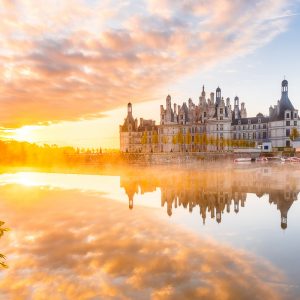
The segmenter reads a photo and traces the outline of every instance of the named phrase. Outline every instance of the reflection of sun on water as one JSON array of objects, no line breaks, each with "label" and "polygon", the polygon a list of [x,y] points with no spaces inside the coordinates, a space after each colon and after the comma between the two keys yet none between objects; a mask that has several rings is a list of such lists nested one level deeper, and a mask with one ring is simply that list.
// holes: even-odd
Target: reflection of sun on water
[{"label": "reflection of sun on water", "polygon": [[23,172],[25,173],[17,173],[16,175],[15,182],[18,184],[26,186],[36,186],[40,184],[36,181],[36,177],[35,174],[31,173],[27,173]]}]

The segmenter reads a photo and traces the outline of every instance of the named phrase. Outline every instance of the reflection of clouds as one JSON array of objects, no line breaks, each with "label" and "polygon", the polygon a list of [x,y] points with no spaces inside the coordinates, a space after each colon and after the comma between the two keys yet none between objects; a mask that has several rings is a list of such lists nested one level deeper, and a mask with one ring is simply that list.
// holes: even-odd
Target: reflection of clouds
[{"label": "reflection of clouds", "polygon": [[[255,296],[259,298],[272,299],[281,298],[277,295],[276,284],[272,284],[283,280],[283,275],[270,264],[246,253],[205,239],[200,239],[176,226],[165,223],[149,213],[152,211],[141,208],[129,211],[125,205],[98,197],[72,191],[47,190],[31,187],[8,186],[1,188],[0,210],[7,215],[8,224],[13,229],[12,234],[8,234],[10,245],[5,250],[8,255],[10,268],[4,275],[0,285],[1,290],[6,299],[47,299],[51,294],[51,299],[106,299],[110,298],[123,299],[191,299],[195,298],[230,299],[251,299]],[[39,195],[39,200],[32,202],[27,199],[31,205],[18,206],[24,198],[24,189],[26,197],[30,197],[29,190],[34,195]]]}]

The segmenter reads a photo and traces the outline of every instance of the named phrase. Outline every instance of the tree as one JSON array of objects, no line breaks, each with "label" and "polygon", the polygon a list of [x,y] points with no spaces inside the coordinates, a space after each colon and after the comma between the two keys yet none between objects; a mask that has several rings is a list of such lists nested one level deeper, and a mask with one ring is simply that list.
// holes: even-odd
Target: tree
[{"label": "tree", "polygon": [[147,132],[145,131],[142,136],[141,142],[144,146],[147,142]]},{"label": "tree", "polygon": [[209,138],[209,144],[214,147],[216,144],[216,140],[214,136],[212,135],[210,135]]},{"label": "tree", "polygon": [[200,137],[200,136],[198,132],[195,136],[194,142],[196,146],[197,144],[198,151],[199,151]]},{"label": "tree", "polygon": [[299,137],[299,133],[296,127],[293,127],[291,131],[290,136],[291,140],[293,141],[297,138]]},{"label": "tree", "polygon": [[172,141],[173,145],[176,145],[178,143],[178,139],[177,135],[175,135],[172,137]]},{"label": "tree", "polygon": [[[8,268],[7,264],[5,262],[6,256],[0,253],[0,268]],[[3,221],[0,221],[0,239],[3,236],[4,232],[9,230],[10,229],[6,228],[1,227],[5,224],[4,223]]]},{"label": "tree", "polygon": [[204,150],[206,150],[206,147],[208,143],[208,139],[206,133],[204,132],[202,136],[202,141],[201,142],[204,147]]},{"label": "tree", "polygon": [[191,135],[189,131],[188,131],[186,136],[186,140],[185,138],[186,142],[187,146],[188,144],[188,149],[189,147],[189,146],[191,143]]},{"label": "tree", "polygon": [[152,136],[152,141],[154,144],[158,144],[158,135],[156,131],[155,130]]},{"label": "tree", "polygon": [[237,144],[238,146],[238,147],[242,148],[244,144],[242,139],[239,139]]},{"label": "tree", "polygon": [[172,139],[172,143],[174,146],[173,152],[174,150],[175,152],[175,146],[178,142],[178,138],[177,135],[173,135]]},{"label": "tree", "polygon": [[223,145],[225,149],[226,147],[228,151],[230,146],[231,141],[230,138],[224,138],[223,141]]},{"label": "tree", "polygon": [[177,135],[178,144],[180,145],[179,147],[181,150],[181,146],[183,143],[183,135],[181,131],[182,130],[180,130]]}]

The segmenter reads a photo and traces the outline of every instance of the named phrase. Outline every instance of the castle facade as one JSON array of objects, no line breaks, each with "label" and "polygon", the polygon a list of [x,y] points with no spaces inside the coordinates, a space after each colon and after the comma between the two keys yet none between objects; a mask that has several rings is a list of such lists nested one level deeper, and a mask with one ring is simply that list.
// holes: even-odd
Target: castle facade
[{"label": "castle facade", "polygon": [[132,104],[128,102],[127,115],[122,126],[120,124],[120,148],[121,152],[144,152],[148,153],[155,152],[189,152],[212,151],[225,151],[233,149],[235,147],[256,147],[264,142],[272,143],[272,147],[290,147],[293,137],[300,129],[300,122],[298,114],[298,110],[294,108],[288,96],[288,80],[283,80],[281,86],[281,96],[276,105],[269,108],[269,115],[265,117],[262,113],[258,113],[255,117],[247,117],[247,111],[244,102],[240,103],[240,99],[236,96],[232,107],[230,98],[223,98],[219,87],[207,97],[203,86],[201,95],[197,105],[191,99],[181,105],[172,104],[170,94],[166,99],[166,106],[160,105],[160,124],[156,126],[155,121],[141,118],[139,123],[133,116],[132,111]]}]

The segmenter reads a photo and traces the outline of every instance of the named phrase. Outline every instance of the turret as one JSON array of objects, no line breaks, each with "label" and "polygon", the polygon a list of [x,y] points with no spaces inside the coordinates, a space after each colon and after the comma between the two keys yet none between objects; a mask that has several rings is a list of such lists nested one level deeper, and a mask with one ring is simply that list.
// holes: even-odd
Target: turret
[{"label": "turret", "polygon": [[229,107],[230,107],[230,100],[229,96],[226,100],[226,106]]},{"label": "turret", "polygon": [[247,118],[247,112],[245,107],[245,103],[243,101],[241,104],[241,118]]},{"label": "turret", "polygon": [[201,96],[199,98],[199,105],[202,106],[205,104],[206,100],[206,94],[204,88],[204,84],[203,86]]},{"label": "turret", "polygon": [[281,89],[283,95],[285,93],[288,94],[288,82],[285,78],[282,82],[281,86],[282,88]]},{"label": "turret", "polygon": [[271,105],[269,108],[269,116],[271,117],[273,115],[274,111],[273,107]]},{"label": "turret", "polygon": [[188,101],[188,105],[189,111],[192,107],[193,103],[191,98],[190,97]]},{"label": "turret", "polygon": [[164,112],[164,108],[163,105],[160,105],[160,113],[162,114]]},{"label": "turret", "polygon": [[234,117],[235,119],[239,119],[239,99],[237,95],[234,99]]},{"label": "turret", "polygon": [[171,110],[171,97],[169,94],[166,99],[166,108],[167,110]]},{"label": "turret", "polygon": [[219,86],[216,90],[216,104],[220,104],[221,100],[221,90]]},{"label": "turret", "polygon": [[203,86],[201,95],[204,99],[206,95],[204,88],[204,84]]},{"label": "turret", "polygon": [[214,104],[214,94],[212,91],[210,94],[210,98],[211,104]]},{"label": "turret", "polygon": [[129,102],[127,106],[127,114],[128,116],[132,116],[132,104]]}]

